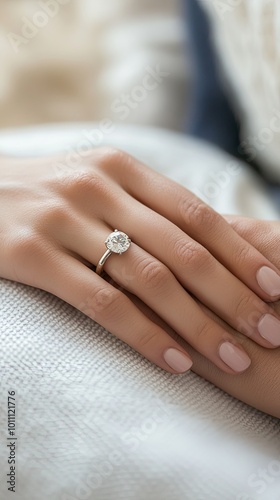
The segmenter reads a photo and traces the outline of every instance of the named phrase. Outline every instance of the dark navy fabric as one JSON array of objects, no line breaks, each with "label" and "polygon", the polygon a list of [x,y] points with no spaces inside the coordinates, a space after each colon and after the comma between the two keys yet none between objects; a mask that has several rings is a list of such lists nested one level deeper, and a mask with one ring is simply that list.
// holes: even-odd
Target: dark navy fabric
[{"label": "dark navy fabric", "polygon": [[190,108],[188,112],[186,128],[187,133],[215,144],[221,148],[234,155],[238,156],[239,138],[239,125],[234,115],[221,83],[219,75],[218,63],[217,59],[211,38],[211,30],[206,16],[199,4],[198,0],[183,0],[187,27],[188,39],[192,68],[193,82]]}]

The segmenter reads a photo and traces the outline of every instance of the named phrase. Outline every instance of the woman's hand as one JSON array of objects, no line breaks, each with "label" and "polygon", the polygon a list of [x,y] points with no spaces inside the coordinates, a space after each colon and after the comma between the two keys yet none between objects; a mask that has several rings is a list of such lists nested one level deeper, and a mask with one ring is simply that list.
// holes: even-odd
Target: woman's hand
[{"label": "woman's hand", "polygon": [[[209,317],[197,302],[198,300],[235,329],[265,348],[280,346],[280,324],[278,316],[267,302],[280,298],[280,277],[276,266],[245,240],[221,217],[184,188],[149,169],[127,154],[109,149],[95,149],[90,159],[71,174],[57,175],[54,166],[61,158],[39,159],[0,159],[0,196],[1,202],[0,225],[0,276],[49,291],[82,311],[163,369],[175,373],[185,372],[193,363],[184,348],[135,304],[128,295],[135,297],[146,305],[195,349],[222,370],[230,374],[241,373],[249,367],[250,360],[236,336]],[[112,254],[105,264],[104,270],[114,281],[114,285],[92,271],[105,251],[104,240],[116,228],[127,233],[132,240],[130,249],[121,256]],[[249,319],[254,316],[254,325]]]},{"label": "woman's hand", "polygon": [[[251,368],[237,378],[223,373],[210,363],[205,362],[205,358],[201,357],[196,351],[192,351],[192,356],[194,361],[193,370],[197,373],[232,395],[258,409],[280,418],[280,349],[268,350],[263,348],[237,332],[233,332],[229,326],[224,324],[221,320],[208,311],[205,312],[218,322],[236,336],[249,353],[252,360]],[[275,266],[280,267],[280,222],[276,221],[264,221],[234,216],[228,216],[226,219],[238,233],[271,261]],[[280,300],[272,305],[278,314],[280,313]],[[166,324],[164,329],[168,331]]]}]

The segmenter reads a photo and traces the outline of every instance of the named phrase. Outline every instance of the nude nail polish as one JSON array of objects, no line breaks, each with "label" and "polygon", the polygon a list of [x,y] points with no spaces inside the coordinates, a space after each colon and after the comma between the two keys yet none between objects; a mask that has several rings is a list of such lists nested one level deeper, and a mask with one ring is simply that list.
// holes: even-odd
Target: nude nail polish
[{"label": "nude nail polish", "polygon": [[268,341],[274,346],[280,346],[280,322],[277,318],[270,314],[265,314],[260,320],[258,324],[258,330],[261,336]]},{"label": "nude nail polish", "polygon": [[247,354],[236,346],[230,342],[225,342],[220,345],[219,352],[220,357],[224,363],[225,363],[232,369],[237,372],[242,372],[247,369],[251,365],[251,361]]},{"label": "nude nail polish", "polygon": [[260,287],[267,293],[271,296],[276,296],[280,295],[280,276],[273,270],[266,266],[264,266],[258,270],[257,275],[257,281]]},{"label": "nude nail polish", "polygon": [[193,364],[191,359],[181,351],[178,350],[174,348],[169,348],[164,352],[163,356],[167,364],[173,369],[180,373],[186,372],[187,371],[191,368],[192,364]]}]

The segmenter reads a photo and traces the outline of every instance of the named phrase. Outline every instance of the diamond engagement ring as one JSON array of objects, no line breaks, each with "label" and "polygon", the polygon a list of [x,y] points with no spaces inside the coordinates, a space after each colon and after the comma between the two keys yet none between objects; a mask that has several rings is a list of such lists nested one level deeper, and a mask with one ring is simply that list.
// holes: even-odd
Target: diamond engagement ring
[{"label": "diamond engagement ring", "polygon": [[104,265],[106,261],[112,253],[122,254],[127,251],[131,244],[131,240],[125,233],[115,229],[115,231],[110,234],[105,241],[105,245],[107,249],[99,261],[96,268],[96,274],[101,275]]}]

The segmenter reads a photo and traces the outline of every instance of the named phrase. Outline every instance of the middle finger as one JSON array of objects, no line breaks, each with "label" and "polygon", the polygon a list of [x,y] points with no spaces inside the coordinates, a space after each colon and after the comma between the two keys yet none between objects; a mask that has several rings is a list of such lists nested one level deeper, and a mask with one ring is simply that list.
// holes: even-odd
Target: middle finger
[{"label": "middle finger", "polygon": [[123,197],[122,206],[107,214],[108,221],[111,227],[116,227],[120,225],[136,244],[165,265],[176,277],[180,283],[200,301],[230,325],[264,347],[270,348],[280,346],[280,319],[271,307],[261,299],[219,262],[200,244],[196,242],[174,224],[127,195]]}]

